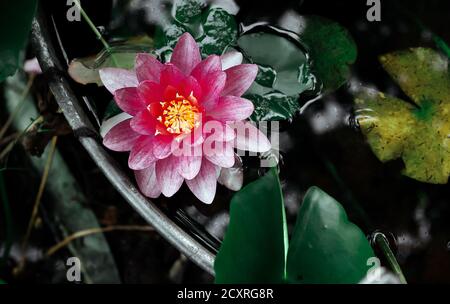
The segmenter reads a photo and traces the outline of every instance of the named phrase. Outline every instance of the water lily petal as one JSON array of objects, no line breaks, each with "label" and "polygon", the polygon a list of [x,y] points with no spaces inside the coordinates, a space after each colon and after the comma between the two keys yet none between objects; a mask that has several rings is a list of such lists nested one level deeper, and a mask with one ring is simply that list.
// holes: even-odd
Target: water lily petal
[{"label": "water lily petal", "polygon": [[225,71],[227,76],[226,83],[222,93],[223,96],[227,95],[240,96],[246,92],[251,85],[255,79],[258,71],[257,65],[253,64],[242,64],[230,68]]},{"label": "water lily petal", "polygon": [[246,99],[240,97],[232,96],[222,96],[219,100],[216,106],[207,113],[210,116],[217,120],[225,122],[230,122],[243,120],[249,117],[252,113],[254,109],[253,103]]},{"label": "water lily petal", "polygon": [[235,51],[231,51],[226,53],[221,56],[220,57],[222,64],[222,69],[225,70],[229,69],[230,68],[241,64],[243,60],[243,56],[242,53]]},{"label": "water lily petal", "polygon": [[200,171],[196,177],[191,180],[186,180],[186,184],[196,197],[201,201],[206,204],[211,204],[214,199],[216,191],[218,174],[218,167],[213,164],[209,161],[203,158]]},{"label": "water lily petal", "polygon": [[225,86],[226,82],[226,73],[222,71],[215,71],[217,72],[210,73],[208,77],[201,82],[201,85],[203,89],[204,95],[203,93],[202,105],[207,111],[215,106]]},{"label": "water lily petal", "polygon": [[119,108],[131,115],[135,115],[144,109],[145,109],[145,105],[142,101],[138,94],[136,87],[128,87],[119,89],[114,92],[114,98]]},{"label": "water lily petal", "polygon": [[268,152],[271,148],[271,144],[267,137],[256,127],[252,123],[248,122],[237,122],[232,125],[236,133],[236,137],[234,143],[236,148],[240,150],[255,152]]},{"label": "water lily petal", "polygon": [[99,132],[102,138],[104,138],[109,131],[114,127],[123,121],[131,119],[134,116],[132,116],[127,113],[123,112],[121,113],[116,115],[102,122]]},{"label": "water lily petal", "polygon": [[141,170],[147,168],[152,164],[158,160],[153,154],[153,142],[151,136],[140,136],[131,150],[128,161],[128,165],[130,169],[137,170]]},{"label": "water lily petal", "polygon": [[132,119],[130,125],[133,130],[138,133],[142,135],[149,135],[153,136],[155,134],[156,130],[156,123],[157,123],[155,119],[147,109],[144,109],[144,110],[140,112],[135,116]]},{"label": "water lily petal", "polygon": [[151,55],[146,53],[139,53],[136,57],[135,68],[138,81],[141,82],[148,80],[159,83],[160,79],[160,75],[164,65]]},{"label": "water lily petal", "polygon": [[156,172],[155,167],[156,163],[152,163],[148,168],[142,170],[138,170],[134,171],[135,177],[139,188],[142,193],[146,196],[152,198],[158,198],[161,193],[161,187],[160,187],[156,177]]},{"label": "water lily petal", "polygon": [[160,84],[164,87],[171,86],[177,88],[181,82],[185,79],[186,76],[181,72],[179,68],[174,65],[169,63],[170,64],[165,64],[165,65],[161,73],[160,80]]},{"label": "water lily petal", "polygon": [[138,84],[138,82],[135,71],[117,68],[104,68],[99,71],[100,78],[105,87],[113,94],[116,90],[127,87],[136,87]]},{"label": "water lily petal", "polygon": [[188,180],[193,179],[199,173],[201,166],[202,160],[202,156],[188,155],[177,156],[177,169],[179,174],[184,178]]},{"label": "water lily petal", "polygon": [[239,157],[236,154],[235,161],[235,165],[231,168],[222,168],[218,180],[218,182],[227,188],[233,191],[238,191],[242,188],[243,184],[243,170],[242,163]]},{"label": "water lily petal", "polygon": [[202,98],[202,88],[199,84],[197,80],[192,76],[187,76],[180,84],[180,88],[179,93],[185,97],[186,98],[192,94],[197,100],[201,100]]},{"label": "water lily petal", "polygon": [[222,69],[221,59],[219,56],[215,55],[210,55],[204,60],[199,63],[193,70],[191,74],[193,76],[200,82],[204,81],[209,74],[213,72],[221,71]]},{"label": "water lily petal", "polygon": [[147,104],[147,105],[152,103],[159,102],[163,101],[164,95],[164,87],[159,84],[152,81],[147,80],[140,83],[137,88],[137,92],[143,103]]},{"label": "water lily petal", "polygon": [[130,124],[131,119],[126,119],[128,120],[123,121],[112,127],[109,131],[105,136],[103,140],[104,145],[111,150],[120,152],[125,151],[130,151],[134,145],[136,141],[140,136],[140,135],[131,129]]},{"label": "water lily petal", "polygon": [[184,180],[184,178],[178,173],[177,168],[177,162],[176,157],[170,155],[170,157],[160,160],[156,163],[156,173],[157,179],[161,188],[162,193],[167,197],[173,196],[180,188]]},{"label": "water lily petal", "polygon": [[189,75],[196,65],[201,62],[201,58],[199,48],[196,42],[192,36],[188,33],[184,33],[179,39],[173,51],[170,61],[180,69],[185,75]]},{"label": "water lily petal", "polygon": [[218,141],[222,142],[225,141],[230,141],[234,139],[235,137],[235,132],[233,128],[222,122],[214,120],[211,120],[204,123],[203,128],[203,135],[205,138],[205,142]]},{"label": "water lily petal", "polygon": [[213,142],[212,148],[210,145],[204,145],[204,150],[203,148],[204,155],[209,161],[218,166],[224,168],[229,168],[233,166],[235,162],[235,158],[234,147],[233,143],[229,142]]},{"label": "water lily petal", "polygon": [[158,135],[153,138],[153,152],[154,156],[158,159],[164,159],[168,157],[172,152],[172,145],[173,137],[169,135],[169,136]]}]

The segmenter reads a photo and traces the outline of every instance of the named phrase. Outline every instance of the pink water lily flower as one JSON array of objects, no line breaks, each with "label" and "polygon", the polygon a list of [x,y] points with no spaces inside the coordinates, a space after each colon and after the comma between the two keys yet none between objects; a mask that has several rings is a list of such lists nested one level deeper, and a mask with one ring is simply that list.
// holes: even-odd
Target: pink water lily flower
[{"label": "pink water lily flower", "polygon": [[104,138],[103,144],[113,151],[130,151],[128,163],[129,167],[134,170],[137,183],[142,193],[148,197],[154,198],[162,194],[169,198],[180,189],[184,181],[197,198],[207,204],[211,203],[215,196],[217,180],[221,169],[233,167],[235,160],[235,148],[256,152],[264,152],[270,150],[270,142],[256,127],[245,121],[252,113],[254,109],[252,102],[241,97],[255,79],[258,68],[252,64],[239,64],[223,71],[220,56],[212,55],[202,61],[198,47],[191,34],[185,33],[180,38],[174,49],[170,62],[163,64],[149,54],[137,54],[134,71],[114,68],[105,68],[100,71],[100,77],[107,89],[112,93],[118,106],[131,116],[110,129]]}]

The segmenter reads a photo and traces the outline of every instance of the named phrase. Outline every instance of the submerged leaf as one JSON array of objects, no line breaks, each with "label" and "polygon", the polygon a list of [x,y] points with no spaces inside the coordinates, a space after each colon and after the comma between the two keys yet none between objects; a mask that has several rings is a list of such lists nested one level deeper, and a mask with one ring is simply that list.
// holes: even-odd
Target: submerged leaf
[{"label": "submerged leaf", "polygon": [[410,177],[423,182],[442,184],[447,183],[450,172],[450,78],[448,68],[448,59],[431,49],[415,48],[382,56],[380,60],[384,67],[411,99],[411,103],[381,93],[368,91],[362,92],[355,98],[356,108],[356,118],[374,153],[383,162],[395,159],[402,158],[405,165],[404,174]]},{"label": "submerged leaf", "polygon": [[325,92],[337,89],[347,81],[350,75],[350,66],[356,61],[357,55],[357,48],[355,43],[349,32],[337,22],[321,17],[312,15],[310,16],[301,16],[291,12],[281,19],[281,26],[289,30],[296,32],[307,46],[313,62],[313,71],[317,78],[322,82]]}]

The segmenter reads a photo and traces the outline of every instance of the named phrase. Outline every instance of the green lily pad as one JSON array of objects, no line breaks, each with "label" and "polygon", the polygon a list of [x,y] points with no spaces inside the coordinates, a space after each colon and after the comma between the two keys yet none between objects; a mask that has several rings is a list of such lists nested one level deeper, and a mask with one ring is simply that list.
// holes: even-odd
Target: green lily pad
[{"label": "green lily pad", "polygon": [[280,29],[268,26],[258,26],[241,35],[237,41],[237,46],[243,53],[248,61],[257,64],[261,67],[261,72],[265,72],[269,66],[276,76],[272,83],[262,84],[267,86],[272,90],[277,90],[289,96],[293,96],[298,95],[304,91],[312,89],[314,82],[309,79],[299,78],[300,71],[304,71],[304,66],[309,66],[307,55],[304,48],[299,41],[299,37],[295,37],[293,33],[289,33]]},{"label": "green lily pad", "polygon": [[174,4],[174,10],[175,12],[174,17],[178,22],[183,23],[190,23],[198,16],[202,13],[202,9],[206,6],[205,0],[176,0]]},{"label": "green lily pad", "polygon": [[448,59],[432,49],[420,48],[416,48],[392,53],[380,57],[381,64],[410,98],[411,103],[379,92],[367,91],[359,93],[355,100],[356,106],[356,118],[374,153],[383,163],[394,159],[401,158],[405,165],[404,174],[419,181],[440,184],[447,183],[450,170],[450,77],[448,69]]},{"label": "green lily pad", "polygon": [[[316,81],[314,76],[311,72],[308,56],[299,37],[294,34],[275,27],[263,25],[253,27],[241,35],[236,42],[236,48],[243,53],[247,62],[257,64],[259,68],[257,78],[244,97],[249,99],[254,103],[255,109],[252,119],[257,121],[264,120],[286,120],[291,119],[297,113],[301,106],[299,102],[299,95],[307,91],[313,91],[315,87]],[[283,57],[278,55],[283,53]]]},{"label": "green lily pad", "polygon": [[230,222],[223,242],[215,261],[216,283],[357,283],[366,275],[369,268],[366,261],[375,255],[363,233],[357,226],[348,221],[346,213],[340,204],[318,188],[314,187],[309,190],[300,209],[296,225],[288,248],[285,213],[281,188],[276,169],[272,168],[265,176],[246,186],[232,198],[230,213]]},{"label": "green lily pad", "polygon": [[221,55],[227,47],[229,45],[237,38],[238,30],[237,24],[233,15],[230,14],[222,8],[213,8],[208,10],[202,23],[204,35],[197,39],[200,44],[202,55],[206,56],[214,54]]},{"label": "green lily pad", "polygon": [[277,174],[275,169],[271,169],[265,176],[246,186],[233,197],[230,210],[230,223],[220,250],[216,257],[215,264],[216,283],[279,283],[283,282],[287,245],[287,233],[282,194]]},{"label": "green lily pad", "polygon": [[331,283],[358,283],[367,273],[369,269],[367,260],[375,255],[364,234],[355,224],[349,222],[345,211],[341,205],[334,199],[317,187],[311,187],[307,193],[298,213],[297,221],[290,244],[287,260],[287,282],[292,283],[318,284]]},{"label": "green lily pad", "polygon": [[259,95],[255,94],[253,95],[247,94],[245,97],[249,99],[253,102],[254,106],[254,111],[251,116],[250,119],[254,121],[273,121],[292,120],[295,114],[299,108],[299,104],[297,98],[283,94],[279,92],[272,92],[264,95]]},{"label": "green lily pad", "polygon": [[221,55],[224,51],[232,42],[236,40],[238,32],[238,27],[233,15],[229,14],[226,10],[218,6],[212,7],[208,7],[203,0],[180,0],[175,3],[173,10],[175,12],[172,14],[173,20],[162,27],[158,27],[155,36],[155,46],[158,50],[158,52],[163,60],[167,60],[181,35],[188,31],[195,39],[199,43],[203,57],[213,54]]},{"label": "green lily pad", "polygon": [[281,25],[282,27],[295,32],[300,36],[302,41],[306,44],[313,63],[313,71],[316,76],[322,83],[324,92],[332,91],[337,89],[347,81],[350,75],[350,66],[356,61],[357,55],[357,48],[355,43],[349,32],[339,24],[331,20],[321,17],[312,15],[306,16],[295,15],[290,18],[285,18]]},{"label": "green lily pad", "polygon": [[0,54],[0,82],[2,82],[5,78],[14,74],[19,65],[19,54],[25,46],[31,26],[31,22],[36,10],[37,0],[17,0],[15,1],[1,1],[0,6],[0,39],[1,43]]}]

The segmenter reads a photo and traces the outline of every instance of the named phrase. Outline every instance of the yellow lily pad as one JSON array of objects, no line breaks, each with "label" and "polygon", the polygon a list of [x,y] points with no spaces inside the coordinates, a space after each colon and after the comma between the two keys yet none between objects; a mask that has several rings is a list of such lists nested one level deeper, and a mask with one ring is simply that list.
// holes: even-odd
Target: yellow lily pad
[{"label": "yellow lily pad", "polygon": [[419,181],[428,183],[441,184],[447,183],[450,172],[450,79],[448,59],[432,49],[422,48],[414,48],[408,50],[391,53],[380,57],[380,61],[384,68],[399,85],[406,95],[412,99],[408,102],[379,92],[367,90],[358,94],[355,99],[356,107],[356,118],[375,155],[383,162],[401,158],[405,166],[403,174]]}]

